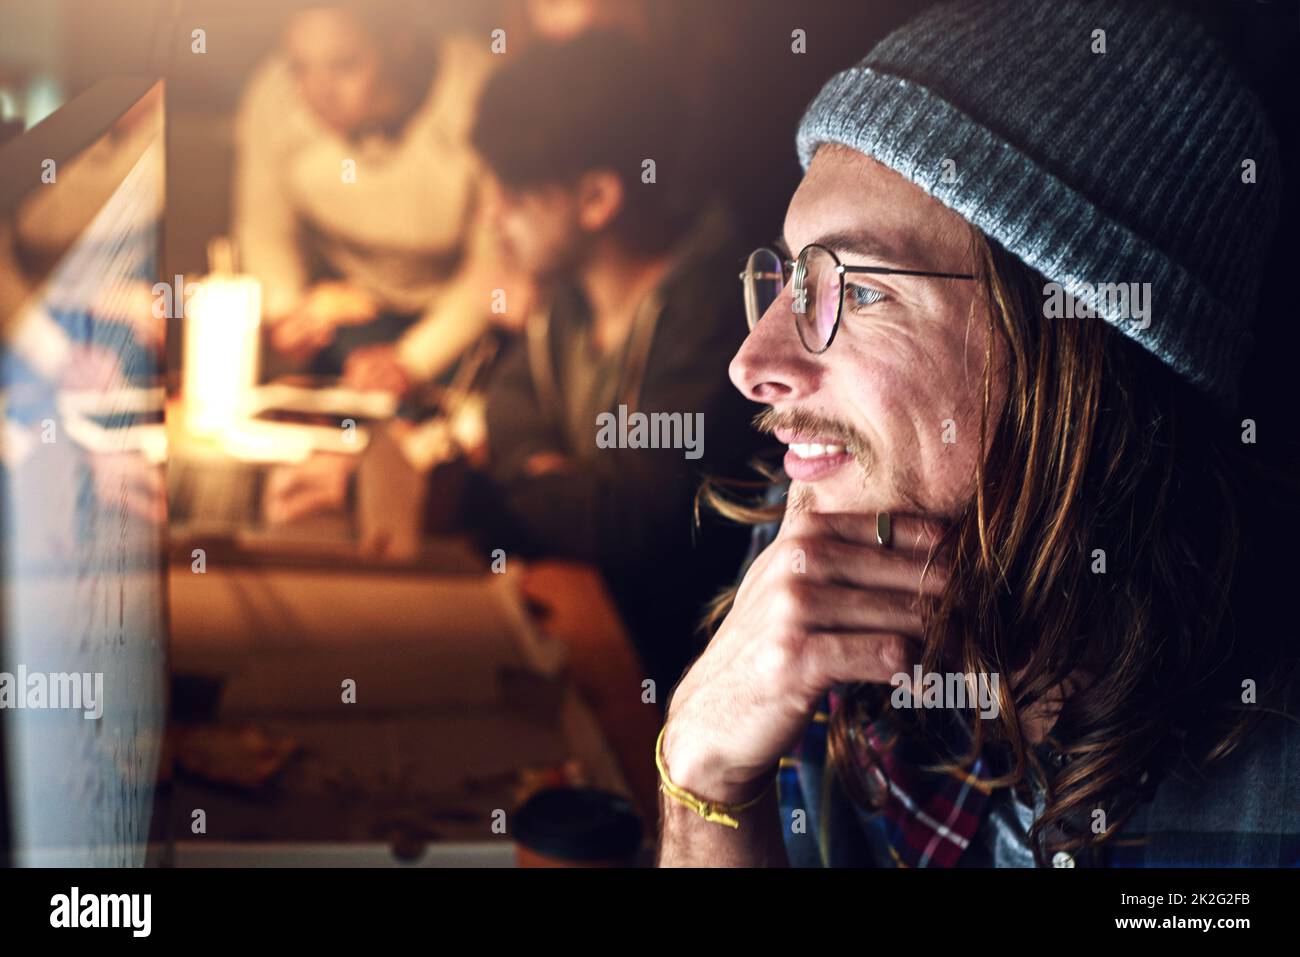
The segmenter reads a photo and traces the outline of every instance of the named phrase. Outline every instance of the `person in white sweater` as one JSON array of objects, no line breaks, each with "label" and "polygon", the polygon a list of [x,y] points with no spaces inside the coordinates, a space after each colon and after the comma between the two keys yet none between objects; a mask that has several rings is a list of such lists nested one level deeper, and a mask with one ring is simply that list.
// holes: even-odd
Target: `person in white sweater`
[{"label": "person in white sweater", "polygon": [[[425,45],[402,12],[387,3],[335,2],[297,12],[288,20],[280,47],[253,75],[243,97],[237,120],[234,231],[244,269],[261,279],[270,343],[277,352],[316,373],[344,374],[353,385],[404,393],[414,384],[441,376],[487,328],[495,289],[517,291],[485,226],[486,184],[466,138],[479,90],[492,64],[488,42],[453,35]],[[524,305],[522,293],[507,308]]]}]

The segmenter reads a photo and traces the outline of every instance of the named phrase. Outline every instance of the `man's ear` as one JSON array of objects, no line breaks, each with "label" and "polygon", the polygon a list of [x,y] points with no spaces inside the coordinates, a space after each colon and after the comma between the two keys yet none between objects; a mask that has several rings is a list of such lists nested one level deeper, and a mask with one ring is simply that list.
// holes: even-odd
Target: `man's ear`
[{"label": "man's ear", "polygon": [[586,232],[595,233],[604,230],[616,218],[624,203],[624,189],[621,179],[611,170],[600,169],[583,173],[577,184],[578,223]]}]

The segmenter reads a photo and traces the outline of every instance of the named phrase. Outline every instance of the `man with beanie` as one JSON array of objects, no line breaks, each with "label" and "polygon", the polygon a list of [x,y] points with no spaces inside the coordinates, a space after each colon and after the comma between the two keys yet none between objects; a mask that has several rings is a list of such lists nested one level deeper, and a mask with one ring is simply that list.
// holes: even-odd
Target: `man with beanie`
[{"label": "man with beanie", "polygon": [[832,78],[806,111],[796,137],[805,177],[788,206],[781,248],[755,250],[742,277],[750,333],[731,363],[730,378],[743,395],[768,407],[758,424],[788,446],[783,476],[763,502],[726,504],[758,528],[738,587],[721,602],[711,642],[674,690],[656,755],[662,782],[661,865],[962,866],[1271,866],[1300,864],[1300,728],[1294,650],[1268,614],[1288,592],[1290,571],[1259,560],[1251,543],[1284,534],[1295,511],[1253,467],[1235,402],[1266,250],[1277,226],[1282,161],[1260,107],[1206,31],[1171,5],[969,0],[934,7],[881,42],[860,64]]}]

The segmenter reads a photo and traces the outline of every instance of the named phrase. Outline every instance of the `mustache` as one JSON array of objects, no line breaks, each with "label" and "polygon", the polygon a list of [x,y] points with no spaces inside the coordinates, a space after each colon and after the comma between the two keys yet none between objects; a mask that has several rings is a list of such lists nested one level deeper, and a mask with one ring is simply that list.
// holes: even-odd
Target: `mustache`
[{"label": "mustache", "polygon": [[779,430],[807,433],[836,435],[844,441],[846,451],[852,455],[865,473],[869,473],[873,459],[870,444],[864,435],[850,424],[836,418],[820,415],[801,409],[779,410],[769,407],[756,415],[752,421],[753,427],[760,432],[770,435]]}]

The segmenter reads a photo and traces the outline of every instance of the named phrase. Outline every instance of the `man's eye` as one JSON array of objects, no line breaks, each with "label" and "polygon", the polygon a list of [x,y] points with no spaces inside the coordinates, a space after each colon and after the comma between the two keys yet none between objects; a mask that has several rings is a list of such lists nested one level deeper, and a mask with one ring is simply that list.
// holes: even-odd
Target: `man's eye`
[{"label": "man's eye", "polygon": [[873,288],[857,284],[847,284],[846,295],[851,307],[858,308],[869,306],[879,302],[886,298],[885,294]]}]

